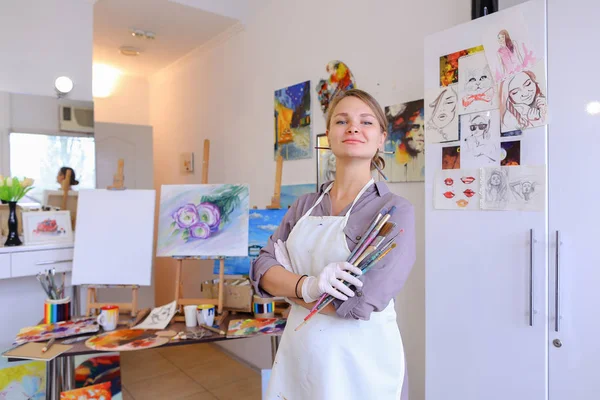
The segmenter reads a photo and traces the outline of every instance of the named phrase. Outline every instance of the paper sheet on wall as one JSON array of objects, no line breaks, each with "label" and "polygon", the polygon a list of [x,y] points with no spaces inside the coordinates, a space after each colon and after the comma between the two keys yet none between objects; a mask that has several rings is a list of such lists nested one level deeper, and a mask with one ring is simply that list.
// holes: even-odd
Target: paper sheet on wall
[{"label": "paper sheet on wall", "polygon": [[500,141],[499,113],[497,109],[490,111],[483,111],[460,116],[461,145],[460,150],[460,160],[462,168],[476,168],[495,165],[500,165],[501,148]]},{"label": "paper sheet on wall", "polygon": [[448,169],[437,171],[434,186],[434,208],[438,209],[461,210],[478,210],[480,201],[479,190],[480,185],[479,180],[480,172],[476,169]]},{"label": "paper sheet on wall", "polygon": [[543,211],[545,208],[545,195],[546,187],[545,166],[511,166],[507,167],[487,168],[481,168],[481,208],[485,210],[510,210],[533,211]]},{"label": "paper sheet on wall", "polygon": [[156,194],[155,190],[109,190],[98,189],[94,190],[80,190],[77,217],[77,228],[74,249],[72,281],[73,285],[91,284],[138,285],[147,286],[151,285],[155,200]]},{"label": "paper sheet on wall", "polygon": [[481,52],[459,58],[458,62],[459,76],[458,90],[459,98],[459,114],[464,114],[481,111],[496,109],[498,108],[498,91],[497,86],[494,81],[484,53]]},{"label": "paper sheet on wall", "polygon": [[455,85],[445,87],[428,89],[425,94],[424,114],[425,116],[425,137],[426,143],[441,143],[459,140],[458,121],[458,96]]}]

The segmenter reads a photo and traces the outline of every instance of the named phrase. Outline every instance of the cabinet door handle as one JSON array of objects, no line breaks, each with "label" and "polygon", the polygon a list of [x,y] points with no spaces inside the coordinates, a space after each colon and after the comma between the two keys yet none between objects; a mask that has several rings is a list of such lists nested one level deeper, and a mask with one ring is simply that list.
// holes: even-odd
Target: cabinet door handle
[{"label": "cabinet door handle", "polygon": [[67,259],[69,260],[54,260],[37,262],[36,265],[48,265],[64,263],[74,261],[71,259]]},{"label": "cabinet door handle", "polygon": [[557,230],[556,233],[555,262],[555,332],[559,332],[560,328],[560,245],[561,247],[560,231]]},{"label": "cabinet door handle", "polygon": [[529,292],[529,302],[530,306],[529,315],[529,326],[533,326],[534,320],[534,254],[535,234],[534,229],[530,229],[530,269]]}]

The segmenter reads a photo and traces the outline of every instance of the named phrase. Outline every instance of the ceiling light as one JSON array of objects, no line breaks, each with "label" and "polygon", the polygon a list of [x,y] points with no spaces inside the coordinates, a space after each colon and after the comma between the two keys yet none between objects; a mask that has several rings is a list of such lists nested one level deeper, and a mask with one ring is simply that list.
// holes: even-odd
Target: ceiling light
[{"label": "ceiling light", "polygon": [[55,89],[59,97],[65,96],[67,94],[73,89],[74,85],[73,81],[68,77],[64,76],[63,76],[56,78],[55,83],[54,82]]},{"label": "ceiling light", "polygon": [[97,97],[101,98],[110,96],[112,93],[121,74],[120,70],[104,64],[93,64],[93,78],[92,83],[93,97]]},{"label": "ceiling light", "polygon": [[135,29],[131,29],[130,31],[132,36],[135,37],[140,37],[138,38],[144,37],[145,33],[143,30]]},{"label": "ceiling light", "polygon": [[137,48],[129,46],[123,46],[119,48],[120,53],[123,55],[128,56],[137,56],[141,53],[140,52]]},{"label": "ceiling light", "polygon": [[600,102],[596,101],[591,101],[593,102],[589,102],[586,107],[586,111],[591,115],[595,115],[600,114]]},{"label": "ceiling light", "polygon": [[155,33],[150,31],[146,31],[145,34],[146,39],[151,39],[151,40],[155,39]]}]

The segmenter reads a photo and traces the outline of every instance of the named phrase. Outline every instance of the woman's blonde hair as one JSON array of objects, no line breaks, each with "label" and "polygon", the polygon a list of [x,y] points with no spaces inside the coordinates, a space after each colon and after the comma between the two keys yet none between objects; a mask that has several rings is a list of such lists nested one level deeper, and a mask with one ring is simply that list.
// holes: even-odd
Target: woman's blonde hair
[{"label": "woman's blonde hair", "polygon": [[[386,131],[387,121],[383,109],[374,97],[365,91],[354,88],[346,91],[340,92],[336,95],[329,105],[326,117],[326,127],[329,131],[334,110],[341,100],[347,97],[354,97],[364,102],[373,112],[380,126],[382,133]],[[371,170],[376,169],[374,165],[375,165],[381,169],[385,168],[385,160],[380,156],[378,151],[372,158]]]}]

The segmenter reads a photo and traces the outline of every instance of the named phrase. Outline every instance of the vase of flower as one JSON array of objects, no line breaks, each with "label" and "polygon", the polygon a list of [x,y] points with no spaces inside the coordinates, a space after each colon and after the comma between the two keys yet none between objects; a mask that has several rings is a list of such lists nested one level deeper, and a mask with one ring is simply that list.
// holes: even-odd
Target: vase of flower
[{"label": "vase of flower", "polygon": [[18,246],[23,244],[18,235],[18,222],[16,210],[18,201],[25,196],[25,194],[32,189],[33,180],[29,178],[25,178],[21,181],[16,177],[9,177],[5,178],[0,175],[0,200],[9,204],[9,208],[8,229],[9,231],[5,246]]},{"label": "vase of flower", "polygon": [[9,230],[7,239],[4,246],[17,246],[22,245],[22,241],[20,239],[18,235],[18,221],[16,211],[17,202],[12,201],[8,202],[9,206],[8,229]]}]

